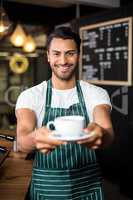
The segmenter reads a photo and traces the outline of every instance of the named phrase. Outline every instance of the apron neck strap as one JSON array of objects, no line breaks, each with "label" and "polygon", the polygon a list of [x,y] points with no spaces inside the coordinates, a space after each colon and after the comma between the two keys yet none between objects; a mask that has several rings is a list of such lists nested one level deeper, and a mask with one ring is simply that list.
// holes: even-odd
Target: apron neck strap
[{"label": "apron neck strap", "polygon": [[83,110],[86,117],[86,122],[89,122],[89,117],[87,112],[87,108],[86,107],[84,98],[83,94],[80,84],[79,80],[78,82],[77,80],[76,85],[77,91],[79,102]]},{"label": "apron neck strap", "polygon": [[52,93],[52,81],[50,78],[47,82],[47,86],[46,99],[45,107],[49,107],[51,105]]},{"label": "apron neck strap", "polygon": [[[79,102],[81,106],[84,111],[85,115],[87,119],[88,122],[89,120],[89,119],[85,103],[81,87],[79,81],[76,81],[76,85],[77,91]],[[46,102],[45,107],[46,109],[51,106],[52,94],[52,81],[50,78],[47,82],[47,87],[46,98]]]}]

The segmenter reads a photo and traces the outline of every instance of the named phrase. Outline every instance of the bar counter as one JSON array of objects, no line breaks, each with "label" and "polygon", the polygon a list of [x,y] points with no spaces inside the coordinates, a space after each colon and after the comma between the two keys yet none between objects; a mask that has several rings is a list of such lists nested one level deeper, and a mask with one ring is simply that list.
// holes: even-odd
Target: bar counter
[{"label": "bar counter", "polygon": [[32,161],[30,160],[25,160],[25,155],[20,153],[11,153],[13,152],[9,153],[9,157],[7,157],[3,163],[0,168],[0,199],[3,200],[24,200],[28,189],[31,177],[32,165]]},{"label": "bar counter", "polygon": [[[0,140],[0,145],[8,148],[9,149],[9,153],[8,155],[3,162],[0,167],[0,199],[3,200],[24,200],[26,196],[29,186],[31,178],[32,168],[32,160],[27,160],[27,154],[19,152],[13,152],[13,142],[8,141]],[[0,130],[3,134],[7,134],[14,135],[16,134],[11,134],[11,132],[7,131]]]}]

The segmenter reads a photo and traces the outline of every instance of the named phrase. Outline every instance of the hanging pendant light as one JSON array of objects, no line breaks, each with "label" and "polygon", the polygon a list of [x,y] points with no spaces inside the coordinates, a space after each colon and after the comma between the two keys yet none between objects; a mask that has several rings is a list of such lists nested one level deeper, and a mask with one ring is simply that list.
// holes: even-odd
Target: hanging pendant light
[{"label": "hanging pendant light", "polygon": [[3,7],[3,0],[0,0],[0,36],[5,35],[8,31],[11,25],[11,23],[8,17],[8,16],[5,11]]},{"label": "hanging pendant light", "polygon": [[30,35],[28,35],[25,41],[23,46],[23,50],[26,52],[30,52],[29,53],[34,51],[36,47],[36,44],[32,36]]},{"label": "hanging pendant light", "polygon": [[10,38],[11,43],[15,46],[18,47],[22,47],[24,44],[26,39],[26,35],[21,25],[18,24],[16,27],[16,28]]}]

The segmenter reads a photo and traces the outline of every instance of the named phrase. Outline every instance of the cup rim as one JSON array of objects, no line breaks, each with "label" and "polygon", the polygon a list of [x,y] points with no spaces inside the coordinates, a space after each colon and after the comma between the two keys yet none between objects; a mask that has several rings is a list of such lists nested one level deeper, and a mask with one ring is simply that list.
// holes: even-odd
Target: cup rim
[{"label": "cup rim", "polygon": [[67,116],[61,116],[54,119],[57,120],[62,120],[66,119],[75,120],[84,120],[85,119],[84,116],[78,115],[69,115]]}]

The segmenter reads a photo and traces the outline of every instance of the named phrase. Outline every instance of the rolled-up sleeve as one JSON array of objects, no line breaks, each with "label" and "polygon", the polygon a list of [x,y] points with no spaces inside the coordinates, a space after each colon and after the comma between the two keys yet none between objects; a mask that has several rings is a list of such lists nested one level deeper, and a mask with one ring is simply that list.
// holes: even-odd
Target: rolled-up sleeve
[{"label": "rolled-up sleeve", "polygon": [[34,111],[36,110],[36,101],[35,103],[36,99],[35,101],[35,96],[33,96],[32,91],[28,90],[30,91],[27,90],[25,91],[23,91],[19,96],[17,100],[15,110],[22,108],[26,108],[30,109]]}]

